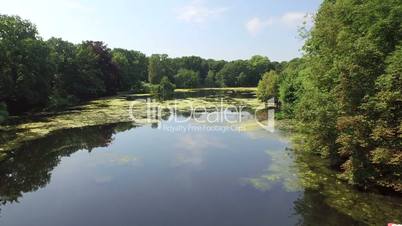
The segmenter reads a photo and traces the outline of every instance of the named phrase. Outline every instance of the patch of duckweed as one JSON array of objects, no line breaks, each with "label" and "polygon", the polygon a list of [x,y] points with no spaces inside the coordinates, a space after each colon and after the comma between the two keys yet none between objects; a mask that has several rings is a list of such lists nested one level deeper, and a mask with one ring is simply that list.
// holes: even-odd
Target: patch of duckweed
[{"label": "patch of duckweed", "polygon": [[[131,122],[134,118],[134,123],[139,124],[151,123],[147,118],[147,111],[149,107],[159,107],[162,111],[162,118],[171,113],[166,110],[174,106],[176,111],[183,112],[188,112],[195,108],[203,109],[205,108],[212,111],[221,107],[225,107],[243,105],[250,107],[256,106],[255,100],[247,98],[227,98],[223,99],[218,97],[190,97],[177,100],[170,100],[162,102],[152,102],[148,104],[145,102],[149,94],[137,94],[137,98],[132,99],[125,96],[107,98],[91,101],[87,103],[61,112],[53,113],[40,113],[41,117],[36,116],[24,117],[15,117],[11,120],[14,122],[0,126],[0,160],[5,158],[8,152],[19,147],[25,143],[40,138],[44,137],[57,130],[115,123],[122,122]],[[230,90],[236,90],[239,92],[243,90],[252,91],[254,88],[230,88]],[[229,90],[229,88],[219,89],[220,90]],[[179,90],[180,93],[186,90]]]},{"label": "patch of duckweed", "polygon": [[[2,137],[11,137],[8,139],[4,139],[1,144],[3,157],[7,151],[17,148],[26,142],[43,137],[54,131],[63,129],[84,127],[88,126],[130,121],[128,109],[131,102],[121,98],[109,98],[92,101],[77,108],[80,110],[72,109],[52,115],[46,116],[46,120],[29,120],[21,118],[21,122],[18,123],[18,118],[15,119],[17,122],[9,125],[5,125],[1,126],[1,131]],[[135,113],[139,115],[143,114],[142,110],[141,103],[135,103],[138,107]],[[8,135],[13,133],[13,136]]]}]

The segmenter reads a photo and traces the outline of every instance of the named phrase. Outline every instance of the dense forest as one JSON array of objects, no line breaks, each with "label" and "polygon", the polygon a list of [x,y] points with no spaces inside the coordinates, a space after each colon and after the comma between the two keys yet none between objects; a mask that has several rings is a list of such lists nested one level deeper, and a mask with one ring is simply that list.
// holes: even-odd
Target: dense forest
[{"label": "dense forest", "polygon": [[[256,86],[262,74],[267,71],[280,69],[281,64],[277,62],[271,62],[267,57],[259,56],[253,56],[250,60],[220,61],[193,56],[171,58],[165,54],[154,54],[149,57],[140,52],[118,48],[110,50],[105,43],[98,41],[85,41],[79,44],[74,44],[59,38],[51,38],[46,41],[39,36],[36,26],[29,21],[16,16],[0,15],[0,120],[7,115],[6,108],[12,114],[33,110],[50,110],[60,108],[98,97],[114,95],[118,92],[126,91],[133,92],[154,92],[158,95],[160,88],[181,88],[239,86]],[[163,84],[159,87],[161,80]]]},{"label": "dense forest", "polygon": [[338,177],[364,190],[373,190],[402,192],[402,28],[402,5],[400,0],[373,0],[369,1],[353,0],[324,0],[315,18],[315,25],[307,34],[304,48],[305,54],[302,58],[291,60],[280,74],[270,73],[264,76],[259,85],[258,97],[263,100],[274,97],[279,99],[282,113],[285,118],[296,119],[298,129],[303,135],[303,150],[320,155],[329,160],[332,167],[340,172]]}]

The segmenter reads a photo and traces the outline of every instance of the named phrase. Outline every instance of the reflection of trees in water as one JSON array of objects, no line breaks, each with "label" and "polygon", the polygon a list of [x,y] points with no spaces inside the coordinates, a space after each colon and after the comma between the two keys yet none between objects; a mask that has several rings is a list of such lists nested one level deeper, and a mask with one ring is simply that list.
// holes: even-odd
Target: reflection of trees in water
[{"label": "reflection of trees in water", "polygon": [[284,150],[269,150],[267,153],[272,161],[262,175],[253,178],[249,178],[248,182],[256,188],[262,191],[269,191],[276,184],[280,183],[285,190],[292,192],[299,191],[302,196],[295,202],[294,209],[296,213],[301,217],[300,225],[379,225],[389,222],[399,222],[402,218],[402,201],[400,197],[383,196],[379,194],[360,192],[349,185],[338,180],[334,171],[330,170],[325,162],[320,157],[301,152],[290,149]]},{"label": "reflection of trees in water", "polygon": [[344,225],[366,225],[366,224],[358,222],[336,210],[332,208],[325,203],[325,197],[317,191],[306,189],[301,196],[294,203],[294,210],[299,217],[300,215],[300,219],[297,225],[304,225],[308,226],[319,225],[335,226]]},{"label": "reflection of trees in water", "polygon": [[253,91],[239,90],[234,89],[232,90],[210,90],[206,89],[204,90],[200,89],[202,90],[194,90],[190,92],[178,92],[174,93],[175,99],[180,99],[196,97],[200,97],[219,98],[225,98],[223,99],[232,98],[255,98],[255,92]]},{"label": "reflection of trees in water", "polygon": [[100,126],[95,126],[57,131],[50,135],[44,138],[28,143],[19,149],[14,151],[9,158],[0,163],[0,205],[4,205],[8,203],[17,202],[20,197],[25,193],[35,191],[45,186],[50,182],[52,170],[59,164],[62,157],[70,155],[79,150],[84,149],[90,151],[97,147],[106,147],[111,143],[113,134],[133,128],[132,123],[119,123]]},{"label": "reflection of trees in water", "polygon": [[266,121],[268,118],[268,109],[263,109],[261,110],[257,110],[255,113],[256,119],[261,122],[264,121]]},{"label": "reflection of trees in water", "polygon": [[[328,168],[329,163],[324,163],[320,157],[303,153],[296,152],[296,165],[299,171],[298,174],[305,188],[304,197],[295,208],[304,217],[306,217],[305,222],[314,218],[322,218],[322,222],[328,222],[329,225],[382,225],[388,222],[400,222],[402,218],[402,200],[400,197],[384,196],[379,194],[362,192],[347,184],[338,180],[335,172]],[[313,207],[310,211],[305,211],[309,208],[301,208],[301,202],[307,202],[303,205]],[[352,224],[352,218],[356,221]],[[304,224],[308,226],[313,224]],[[341,223],[345,220],[345,224]]]}]

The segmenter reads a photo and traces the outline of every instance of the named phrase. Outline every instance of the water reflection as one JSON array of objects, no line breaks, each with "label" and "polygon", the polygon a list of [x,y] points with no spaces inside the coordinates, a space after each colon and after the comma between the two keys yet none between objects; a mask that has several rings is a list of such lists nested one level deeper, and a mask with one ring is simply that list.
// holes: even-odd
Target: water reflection
[{"label": "water reflection", "polygon": [[[226,99],[235,98],[255,98],[255,91],[251,90],[240,90],[236,89],[230,90],[223,90],[203,89],[200,89],[196,90],[192,90],[190,91],[186,90],[183,92],[175,92],[174,97],[174,99],[179,99],[203,97],[210,98],[222,98]],[[145,97],[143,96],[145,95],[129,95],[125,97],[130,100],[141,99]],[[146,97],[150,97],[151,96],[144,96]]]},{"label": "water reflection", "polygon": [[218,150],[228,147],[218,139],[204,135],[200,134],[194,135],[193,136],[185,134],[179,138],[177,143],[175,147],[177,149],[176,154],[176,159],[175,164],[176,166],[183,165],[192,165],[196,167],[201,167],[204,161],[205,151],[212,149]]},{"label": "water reflection", "polygon": [[267,169],[265,169],[263,174],[257,177],[248,179],[248,182],[256,188],[262,191],[269,191],[274,185],[278,183],[282,185],[284,189],[290,192],[294,192],[303,191],[303,187],[299,177],[297,174],[297,169],[295,169],[295,160],[291,150],[287,148],[284,150],[269,150],[265,152],[269,155],[272,162]]},{"label": "water reflection", "polygon": [[[225,133],[202,131],[179,133],[172,133],[161,130],[157,124],[135,128],[130,122],[59,131],[47,137],[27,144],[0,164],[0,199],[3,210],[0,222],[9,225],[128,225],[262,225],[349,225],[382,224],[400,219],[401,211],[399,199],[359,193],[344,184],[337,183],[332,174],[316,158],[297,154],[290,148],[291,143],[281,132],[271,133],[250,124],[247,130],[240,132],[229,131]],[[175,125],[175,121],[163,121],[159,123]],[[198,123],[193,120],[185,124],[190,126]]]},{"label": "water reflection", "polygon": [[368,225],[363,222],[360,222],[340,212],[326,204],[326,197],[318,192],[314,190],[306,189],[303,193],[294,203],[294,207],[295,214],[301,216],[299,222],[297,222],[297,225],[304,225],[308,226],[313,225],[324,225],[328,226],[351,225],[357,226],[362,225]]},{"label": "water reflection", "polygon": [[327,168],[325,161],[317,156],[310,155],[287,148],[285,150],[275,149],[269,149],[266,153],[272,161],[261,175],[251,178],[247,178],[245,181],[260,191],[271,192],[275,186],[280,186],[289,192],[298,192],[302,195],[294,202],[294,208],[295,214],[301,216],[298,225],[315,225],[319,224],[324,225],[383,225],[389,222],[400,222],[402,218],[402,199],[398,197],[393,197],[370,193],[363,193],[336,179],[335,173]]},{"label": "water reflection", "polygon": [[79,150],[86,150],[90,152],[97,147],[107,147],[112,141],[113,134],[128,130],[134,127],[131,123],[120,123],[100,126],[96,126],[58,131],[47,137],[27,144],[10,155],[9,158],[0,163],[0,201],[2,205],[9,203],[18,202],[19,198],[22,197],[23,193],[32,192],[44,187],[50,182],[53,169],[60,163],[62,157],[68,156]]}]

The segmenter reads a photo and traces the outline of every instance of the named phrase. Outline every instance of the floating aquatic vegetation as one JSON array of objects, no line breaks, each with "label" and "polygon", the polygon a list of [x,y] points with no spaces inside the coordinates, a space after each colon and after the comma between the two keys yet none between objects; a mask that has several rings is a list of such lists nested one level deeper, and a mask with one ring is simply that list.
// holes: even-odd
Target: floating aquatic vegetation
[{"label": "floating aquatic vegetation", "polygon": [[335,172],[329,169],[326,160],[314,155],[291,149],[283,150],[269,150],[266,152],[269,156],[271,160],[269,167],[259,176],[252,178],[247,178],[246,181],[257,189],[263,191],[267,191],[272,188],[275,184],[281,184],[288,192],[300,192],[303,194],[314,192],[320,194],[325,205],[335,209],[340,213],[348,216],[357,221],[370,225],[381,225],[387,222],[392,222],[401,223],[402,217],[402,199],[398,197],[391,197],[373,193],[365,193],[357,190],[338,179]]},{"label": "floating aquatic vegetation", "polygon": [[[122,96],[99,99],[56,113],[41,113],[33,116],[25,117],[13,117],[9,123],[0,126],[0,160],[5,158],[8,152],[19,147],[23,144],[29,141],[44,137],[53,132],[62,129],[75,128],[112,123],[125,122],[129,122],[133,121],[133,114],[135,117],[135,124],[155,123],[147,120],[147,104],[144,102],[149,94],[136,94],[137,97],[132,100]],[[166,117],[171,112],[165,111],[173,106],[180,112],[186,112],[195,107],[204,108],[214,110],[217,106],[221,106],[225,108],[234,105],[243,105],[252,108],[258,106],[258,100],[247,98],[223,98],[213,97],[188,97],[177,100],[170,100],[162,102],[152,102],[150,105],[154,107],[158,106],[162,109],[166,109],[162,112],[162,117]],[[239,93],[244,92],[254,92],[256,88],[219,88],[217,89],[194,89],[178,90],[178,92],[197,92],[201,90],[206,91],[224,91],[231,90]]]}]

